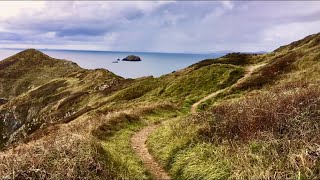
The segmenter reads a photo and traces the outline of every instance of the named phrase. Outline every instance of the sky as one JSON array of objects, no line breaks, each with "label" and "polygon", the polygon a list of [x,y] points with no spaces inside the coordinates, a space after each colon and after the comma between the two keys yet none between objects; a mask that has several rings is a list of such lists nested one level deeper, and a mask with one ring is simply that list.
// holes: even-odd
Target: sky
[{"label": "sky", "polygon": [[154,52],[175,52],[208,53],[222,51],[252,52],[263,51],[271,51],[280,46],[302,38],[320,31],[320,1],[311,1],[307,2],[297,1],[176,1],[90,1],[0,1],[0,48],[76,49],[83,50],[127,51]]}]

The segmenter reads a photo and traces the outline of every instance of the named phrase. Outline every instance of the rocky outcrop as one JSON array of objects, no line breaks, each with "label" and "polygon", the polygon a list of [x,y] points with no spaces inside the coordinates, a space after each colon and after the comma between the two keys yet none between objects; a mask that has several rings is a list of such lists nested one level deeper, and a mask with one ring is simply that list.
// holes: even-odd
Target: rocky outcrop
[{"label": "rocky outcrop", "polygon": [[138,56],[132,55],[131,55],[127,56],[127,57],[122,60],[124,61],[141,61],[141,58]]}]

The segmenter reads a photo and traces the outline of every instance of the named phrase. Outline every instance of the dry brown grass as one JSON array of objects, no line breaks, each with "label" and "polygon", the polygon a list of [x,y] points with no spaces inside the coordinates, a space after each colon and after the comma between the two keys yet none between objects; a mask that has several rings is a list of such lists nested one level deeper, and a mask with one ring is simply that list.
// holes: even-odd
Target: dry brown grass
[{"label": "dry brown grass", "polygon": [[[47,131],[47,135],[25,144],[21,143],[10,149],[0,152],[0,177],[10,179],[119,179],[119,173],[115,167],[117,162],[113,162],[102,148],[100,141],[96,138],[97,134],[101,138],[110,134],[108,132],[115,132],[121,129],[121,124],[125,122],[134,121],[138,121],[139,117],[149,113],[156,109],[169,109],[173,106],[169,104],[157,104],[150,106],[143,106],[106,114],[99,114],[93,113],[85,115],[67,124],[56,124],[55,128],[51,128]],[[97,133],[98,130],[101,134]]]},{"label": "dry brown grass", "polygon": [[212,121],[208,128],[203,130],[203,135],[215,141],[217,138],[236,139],[240,139],[244,140],[253,138],[261,132],[267,131],[272,133],[276,137],[290,136],[292,138],[308,135],[307,137],[314,139],[312,136],[319,131],[320,124],[318,121],[320,117],[320,87],[317,85],[312,85],[308,86],[305,82],[297,82],[278,87],[266,92],[246,96],[244,99],[234,102],[221,104],[212,109],[211,113]]},{"label": "dry brown grass", "polygon": [[52,132],[47,136],[36,141],[26,144],[22,144],[12,149],[0,153],[0,178],[17,179],[105,179],[102,177],[110,177],[110,172],[104,168],[106,162],[103,161],[102,150],[98,143],[90,137],[83,136],[66,131],[66,128],[62,128],[56,132]]},{"label": "dry brown grass", "polygon": [[261,91],[251,92],[241,99],[232,100],[218,104],[210,110],[199,115],[187,118],[183,118],[166,126],[152,137],[150,146],[160,160],[167,166],[173,177],[180,179],[283,179],[319,179],[320,169],[320,86],[315,82],[309,83],[305,81],[296,81],[275,86]]},{"label": "dry brown grass", "polygon": [[228,165],[231,173],[229,178],[241,179],[245,178],[280,179],[290,179],[295,178],[302,179],[319,178],[320,148],[320,85],[303,81],[294,82],[276,86],[266,91],[248,94],[245,98],[231,102],[223,103],[219,104],[210,111],[199,116],[192,121],[202,122],[200,127],[198,133],[203,139],[216,147],[213,149],[218,149],[223,147],[229,149],[223,156],[231,157]]},{"label": "dry brown grass", "polygon": [[252,74],[250,78],[249,78],[238,86],[237,89],[243,90],[260,88],[267,84],[268,83],[275,82],[279,77],[279,75],[284,74],[288,72],[293,68],[292,65],[297,60],[302,56],[298,53],[296,52],[292,52],[284,55],[279,55],[269,60],[269,63],[261,68],[260,70],[253,74]]}]

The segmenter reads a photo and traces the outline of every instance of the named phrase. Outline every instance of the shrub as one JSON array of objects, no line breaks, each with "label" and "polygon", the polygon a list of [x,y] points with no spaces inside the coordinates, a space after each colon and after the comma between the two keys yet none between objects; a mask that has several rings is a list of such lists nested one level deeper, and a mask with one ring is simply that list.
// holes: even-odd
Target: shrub
[{"label": "shrub", "polygon": [[260,132],[267,131],[280,138],[286,136],[292,138],[305,136],[305,138],[311,138],[315,133],[319,133],[317,129],[320,125],[319,121],[320,115],[320,90],[319,86],[306,86],[304,83],[298,84],[285,85],[274,89],[272,91],[254,95],[247,96],[243,99],[236,102],[227,103],[223,103],[213,108],[212,111],[198,118],[199,119],[207,117],[211,117],[211,122],[209,126],[203,129],[201,134],[213,141],[220,138],[225,139],[240,139],[244,140],[253,138],[259,134]]}]

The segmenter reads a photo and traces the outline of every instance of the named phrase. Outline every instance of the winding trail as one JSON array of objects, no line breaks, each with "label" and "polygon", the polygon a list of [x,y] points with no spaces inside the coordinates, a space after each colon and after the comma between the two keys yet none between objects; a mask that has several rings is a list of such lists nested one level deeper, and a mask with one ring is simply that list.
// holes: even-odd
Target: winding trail
[{"label": "winding trail", "polygon": [[243,82],[249,77],[250,77],[253,72],[260,67],[264,66],[266,64],[258,64],[256,65],[252,65],[247,67],[246,72],[243,77],[239,79],[236,83],[231,86],[224,89],[219,90],[212,93],[208,95],[201,99],[197,102],[192,105],[190,110],[191,112],[191,114],[195,115],[197,113],[197,109],[200,104],[216,96],[222,92],[232,88],[236,87]]},{"label": "winding trail", "polygon": [[[171,178],[170,177],[162,167],[158,164],[150,153],[146,145],[146,141],[149,135],[153,133],[160,125],[150,124],[141,130],[137,132],[132,136],[131,141],[131,145],[136,153],[141,159],[146,168],[150,171],[157,180],[168,180]],[[197,107],[203,102],[218,95],[220,93],[227,90],[235,87],[246,80],[256,69],[265,65],[266,64],[259,64],[257,65],[248,66],[245,75],[234,84],[231,86],[214,92],[201,99],[197,102],[193,104],[190,110],[194,116],[197,112]]]},{"label": "winding trail", "polygon": [[140,157],[144,164],[157,180],[168,180],[171,178],[170,177],[162,167],[156,162],[151,154],[150,154],[146,145],[146,141],[149,135],[157,129],[160,125],[157,125],[151,124],[134,134],[132,138],[131,139],[131,144],[134,150]]}]

